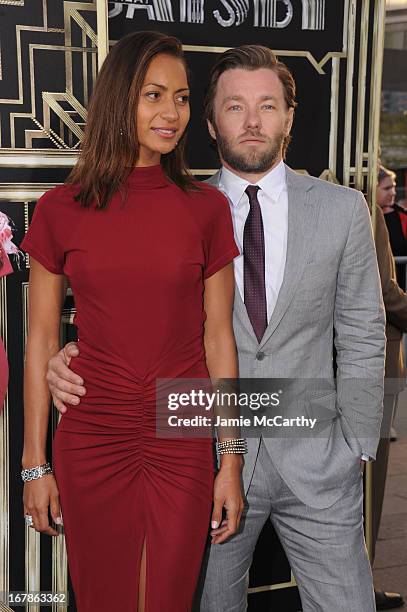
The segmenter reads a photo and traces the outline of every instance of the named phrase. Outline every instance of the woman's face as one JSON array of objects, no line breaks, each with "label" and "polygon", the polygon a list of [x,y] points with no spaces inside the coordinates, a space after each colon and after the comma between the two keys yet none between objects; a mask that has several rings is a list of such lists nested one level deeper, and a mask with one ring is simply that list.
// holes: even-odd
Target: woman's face
[{"label": "woman's face", "polygon": [[167,54],[159,54],[150,63],[140,94],[140,98],[137,110],[137,132],[140,150],[137,166],[155,165],[160,163],[161,155],[171,152],[176,146],[185,131],[190,117],[189,96],[189,90],[186,72],[183,62],[179,59]]},{"label": "woman's face", "polygon": [[392,176],[386,176],[378,183],[377,190],[377,204],[382,207],[391,206],[394,204],[396,193],[396,182]]}]

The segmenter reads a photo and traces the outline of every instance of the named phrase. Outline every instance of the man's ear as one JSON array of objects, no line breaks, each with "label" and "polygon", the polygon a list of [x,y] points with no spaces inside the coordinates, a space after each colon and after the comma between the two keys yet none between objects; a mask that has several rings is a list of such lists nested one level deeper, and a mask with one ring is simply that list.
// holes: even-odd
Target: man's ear
[{"label": "man's ear", "polygon": [[290,133],[292,128],[294,117],[294,108],[290,107],[288,110],[287,118],[285,128],[285,136],[288,136]]},{"label": "man's ear", "polygon": [[212,138],[212,139],[216,141],[216,132],[213,126],[213,125],[210,120],[207,120],[207,125],[209,133]]}]

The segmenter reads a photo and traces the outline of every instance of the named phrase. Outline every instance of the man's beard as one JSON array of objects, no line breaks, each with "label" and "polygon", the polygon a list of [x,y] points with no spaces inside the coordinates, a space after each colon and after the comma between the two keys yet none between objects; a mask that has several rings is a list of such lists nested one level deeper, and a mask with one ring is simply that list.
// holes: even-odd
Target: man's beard
[{"label": "man's beard", "polygon": [[275,163],[281,156],[282,147],[285,137],[284,132],[281,132],[272,140],[254,131],[248,131],[247,136],[249,137],[266,139],[267,148],[260,151],[254,147],[245,153],[240,153],[232,149],[229,141],[221,136],[216,126],[214,126],[216,135],[216,141],[219,153],[221,157],[231,168],[241,172],[250,173],[259,173],[266,172],[272,168]]}]

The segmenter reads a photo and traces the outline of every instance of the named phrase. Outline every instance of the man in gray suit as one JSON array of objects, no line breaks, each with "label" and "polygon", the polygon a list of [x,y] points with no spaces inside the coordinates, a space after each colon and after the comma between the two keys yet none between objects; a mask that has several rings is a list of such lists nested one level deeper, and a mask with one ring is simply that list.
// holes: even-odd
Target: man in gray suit
[{"label": "man in gray suit", "polygon": [[[249,438],[243,474],[247,504],[240,531],[223,545],[210,547],[200,605],[201,612],[243,612],[247,606],[248,574],[256,541],[265,522],[271,519],[287,555],[298,585],[305,612],[371,612],[375,610],[372,577],[364,540],[363,517],[362,462],[375,458],[382,414],[384,359],[384,313],[369,211],[361,193],[293,172],[283,163],[295,109],[295,84],[289,71],[268,48],[254,45],[231,49],[220,56],[212,71],[205,108],[210,133],[217,144],[223,168],[209,181],[229,196],[236,238],[244,254],[235,259],[236,289],[235,293],[234,324],[241,378],[290,379],[305,391],[299,400],[286,409],[317,419],[316,433],[269,437],[265,431],[261,437]],[[52,360],[48,379],[59,409],[80,389],[60,380],[67,377],[66,362],[75,351],[72,347]],[[213,525],[212,540],[215,544],[225,525]],[[337,376],[333,372],[333,343],[336,347]]]}]

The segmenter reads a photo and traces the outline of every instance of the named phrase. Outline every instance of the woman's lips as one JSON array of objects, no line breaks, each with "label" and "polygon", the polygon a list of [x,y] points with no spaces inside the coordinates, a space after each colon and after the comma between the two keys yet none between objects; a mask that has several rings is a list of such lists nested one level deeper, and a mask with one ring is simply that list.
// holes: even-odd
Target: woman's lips
[{"label": "woman's lips", "polygon": [[164,138],[168,138],[168,139],[172,138],[176,135],[177,131],[176,129],[168,128],[152,128],[153,131],[159,135]]}]

